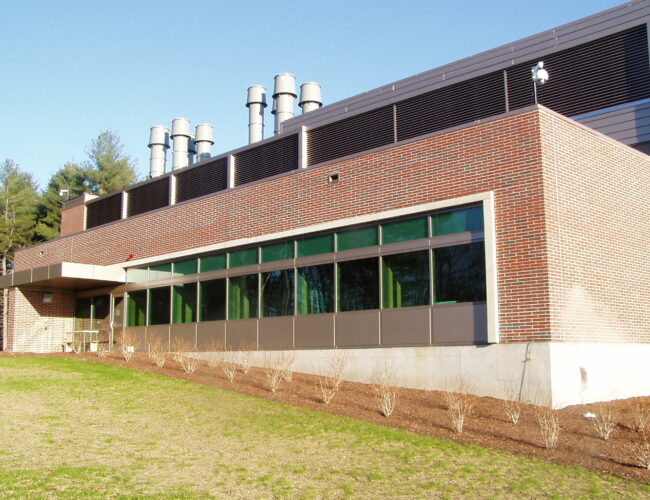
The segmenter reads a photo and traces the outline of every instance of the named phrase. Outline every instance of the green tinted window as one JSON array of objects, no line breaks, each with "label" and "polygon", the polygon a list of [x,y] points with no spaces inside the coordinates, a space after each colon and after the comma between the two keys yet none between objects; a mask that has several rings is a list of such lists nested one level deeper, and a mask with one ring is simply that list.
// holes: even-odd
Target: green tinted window
[{"label": "green tinted window", "polygon": [[333,234],[324,234],[326,235],[321,235],[298,240],[297,245],[298,243],[297,257],[304,257],[326,253],[333,252]]},{"label": "green tinted window", "polygon": [[289,259],[293,259],[293,241],[289,241],[265,246],[261,247],[261,259],[262,263],[270,262],[280,260]]},{"label": "green tinted window", "polygon": [[484,242],[478,242],[469,244],[438,248],[434,249],[435,303],[486,301],[485,259]]},{"label": "green tinted window", "polygon": [[128,293],[127,302],[127,326],[131,327],[142,326],[146,325],[146,312],[147,294],[146,290],[140,290],[138,291],[133,291]]},{"label": "green tinted window", "polygon": [[291,268],[290,270],[279,270],[266,273],[262,273],[261,308],[261,317],[289,316],[294,314],[294,272]]},{"label": "green tinted window", "polygon": [[224,320],[226,317],[225,313],[226,297],[226,278],[200,282],[200,321],[205,321]]},{"label": "green tinted window", "polygon": [[196,313],[197,309],[196,304],[196,283],[188,283],[181,285],[177,285],[173,287],[172,307],[172,323],[190,323],[196,321]]},{"label": "green tinted window", "polygon": [[110,314],[110,295],[93,296],[92,305],[92,329],[100,329],[109,328]]},{"label": "green tinted window", "polygon": [[171,263],[165,263],[149,267],[149,280],[152,281],[164,279],[167,279],[171,277]]},{"label": "green tinted window", "polygon": [[334,312],[334,264],[324,264],[326,265],[309,266],[298,269],[297,280],[297,297],[298,295],[297,311],[299,315],[329,313]]},{"label": "green tinted window", "polygon": [[175,276],[184,275],[188,275],[197,273],[197,259],[190,259],[188,260],[181,261],[173,263],[173,272]]},{"label": "green tinted window", "polygon": [[74,310],[74,330],[87,330],[91,329],[91,298],[79,298],[75,299]]},{"label": "green tinted window", "polygon": [[148,268],[132,268],[127,270],[127,283],[142,283],[148,280]]},{"label": "green tinted window", "polygon": [[229,278],[228,293],[228,319],[241,319],[256,318],[258,315],[258,274],[246,275]]},{"label": "green tinted window", "polygon": [[149,325],[164,324],[168,324],[170,321],[170,300],[171,298],[170,287],[166,286],[167,287],[155,288],[149,290]]},{"label": "green tinted window", "polygon": [[378,243],[377,226],[350,230],[337,233],[337,250],[341,251],[377,245]]},{"label": "green tinted window", "polygon": [[384,224],[382,226],[382,243],[387,244],[424,238],[428,236],[428,217],[422,217],[420,218]]},{"label": "green tinted window", "polygon": [[432,215],[432,232],[433,236],[438,236],[460,232],[482,230],[484,226],[483,223],[483,212],[482,207],[474,207],[463,209],[441,214]]},{"label": "green tinted window", "polygon": [[391,308],[429,305],[430,288],[429,274],[429,260],[427,250],[402,254],[383,256],[383,308]]},{"label": "green tinted window", "polygon": [[218,270],[222,270],[226,268],[226,253],[207,256],[200,259],[200,272],[206,272]]},{"label": "green tinted window", "polygon": [[251,248],[235,251],[229,253],[229,267],[231,268],[254,264],[258,264],[258,251],[257,247],[253,247],[255,248]]}]

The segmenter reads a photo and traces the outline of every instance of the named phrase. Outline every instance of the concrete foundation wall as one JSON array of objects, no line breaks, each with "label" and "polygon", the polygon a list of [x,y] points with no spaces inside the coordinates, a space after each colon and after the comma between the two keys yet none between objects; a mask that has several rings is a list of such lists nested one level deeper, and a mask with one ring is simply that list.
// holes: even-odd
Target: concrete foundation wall
[{"label": "concrete foundation wall", "polygon": [[[427,390],[453,390],[460,379],[476,395],[503,399],[518,398],[523,402],[559,408],[575,404],[645,395],[650,395],[650,365],[646,362],[650,357],[650,345],[566,343],[499,344],[484,346],[451,346],[353,349],[345,350],[349,361],[344,380],[372,384],[376,371],[386,363],[397,376],[397,383],[403,387]],[[295,356],[294,371],[317,375],[325,373],[328,359],[336,354],[336,350],[298,350],[284,352]],[[254,353],[256,366],[263,367],[270,357],[281,356],[283,351],[268,352],[259,351]],[[197,357],[207,359],[210,353],[197,353]],[[582,382],[584,370],[587,378],[586,385]]]}]

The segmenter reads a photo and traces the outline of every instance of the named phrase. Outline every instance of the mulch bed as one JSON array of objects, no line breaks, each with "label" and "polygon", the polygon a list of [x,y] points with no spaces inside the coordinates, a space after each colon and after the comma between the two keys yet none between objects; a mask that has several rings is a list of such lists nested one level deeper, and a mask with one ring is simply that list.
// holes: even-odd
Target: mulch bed
[{"label": "mulch bed", "polygon": [[233,382],[228,381],[221,369],[210,368],[204,363],[192,374],[186,374],[170,356],[163,368],[156,367],[145,353],[135,353],[128,363],[114,352],[103,358],[90,353],[76,354],[56,354],[48,356],[72,357],[122,366],[243,393],[292,405],[363,420],[420,434],[536,457],[556,463],[582,466],[592,470],[609,473],[628,479],[650,483],[650,470],[643,469],[635,464],[629,449],[634,440],[639,440],[639,433],[634,430],[633,411],[636,403],[650,404],[650,397],[611,401],[603,404],[613,409],[617,424],[614,431],[607,441],[600,438],[593,426],[592,420],[584,417],[585,412],[598,413],[598,405],[575,405],[559,410],[560,434],[556,448],[547,449],[543,446],[536,418],[536,406],[522,404],[522,413],[518,424],[514,425],[507,420],[501,400],[488,397],[477,398],[471,416],[467,418],[463,432],[459,434],[451,431],[451,421],[442,392],[407,389],[401,389],[395,410],[388,419],[379,412],[373,387],[367,384],[344,382],[328,406],[320,400],[316,376],[295,373],[290,383],[283,382],[275,395],[267,388],[266,375],[262,369],[253,368],[246,374],[238,373]]}]

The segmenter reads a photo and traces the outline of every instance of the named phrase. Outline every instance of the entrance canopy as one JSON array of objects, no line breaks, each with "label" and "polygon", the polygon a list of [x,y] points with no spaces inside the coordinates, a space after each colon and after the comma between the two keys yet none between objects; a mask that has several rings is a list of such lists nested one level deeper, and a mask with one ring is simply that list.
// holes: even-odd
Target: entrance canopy
[{"label": "entrance canopy", "polygon": [[25,288],[66,289],[73,290],[88,289],[125,283],[126,272],[123,268],[115,266],[105,266],[65,262],[50,265],[17,272],[0,277],[0,288],[20,287]]}]

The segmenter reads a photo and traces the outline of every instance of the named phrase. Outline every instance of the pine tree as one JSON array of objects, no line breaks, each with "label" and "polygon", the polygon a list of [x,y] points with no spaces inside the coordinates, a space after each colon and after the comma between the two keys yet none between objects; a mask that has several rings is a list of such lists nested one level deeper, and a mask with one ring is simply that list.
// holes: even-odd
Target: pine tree
[{"label": "pine tree", "polygon": [[119,136],[116,132],[108,130],[101,133],[92,143],[88,153],[90,161],[86,163],[86,169],[91,181],[91,193],[100,195],[121,189],[136,181],[136,175],[132,160],[128,155],[124,155]]}]

